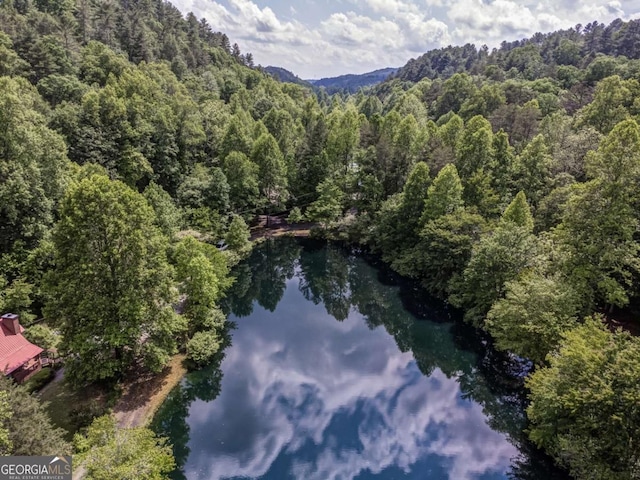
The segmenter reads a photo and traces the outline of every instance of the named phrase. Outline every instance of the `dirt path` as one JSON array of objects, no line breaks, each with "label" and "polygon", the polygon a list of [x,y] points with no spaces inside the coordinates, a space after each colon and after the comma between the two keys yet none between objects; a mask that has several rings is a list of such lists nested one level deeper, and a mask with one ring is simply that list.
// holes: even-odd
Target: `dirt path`
[{"label": "dirt path", "polygon": [[114,414],[119,427],[128,428],[148,425],[155,413],[170,392],[181,380],[187,371],[183,364],[185,355],[176,355],[171,360],[168,366],[159,374],[142,375],[126,383],[123,393],[114,408]]},{"label": "dirt path", "polygon": [[311,228],[317,224],[311,223],[288,224],[284,218],[273,216],[269,218],[269,226],[267,226],[266,216],[259,216],[257,225],[252,226],[250,240],[254,241],[261,238],[268,238],[288,235],[298,237],[308,237],[310,233]]}]

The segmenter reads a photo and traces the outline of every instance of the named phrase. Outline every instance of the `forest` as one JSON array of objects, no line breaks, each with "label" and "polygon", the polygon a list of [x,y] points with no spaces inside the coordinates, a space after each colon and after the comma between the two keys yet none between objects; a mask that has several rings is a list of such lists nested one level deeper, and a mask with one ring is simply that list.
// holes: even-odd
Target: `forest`
[{"label": "forest", "polygon": [[[218,303],[233,281],[229,271],[250,249],[248,226],[259,213],[283,214],[292,224],[304,220],[317,224],[314,235],[365,246],[399,272],[422,283],[425,292],[461,309],[467,322],[489,335],[497,348],[533,362],[526,384],[529,392],[528,436],[578,479],[640,479],[640,342],[637,315],[640,296],[640,21],[587,24],[489,48],[470,45],[435,50],[413,60],[382,84],[354,94],[315,92],[304,86],[276,81],[213,26],[160,0],[5,0],[0,11],[0,310],[19,313],[28,337],[57,348],[65,358],[65,374],[78,388],[95,383],[114,385],[133,366],[159,372],[177,351],[186,352],[194,365],[205,365],[221,347],[225,318]],[[42,404],[22,388],[2,379],[0,386],[0,450],[6,454],[79,453],[95,479],[104,463],[120,461],[113,453],[126,439],[131,451],[120,459],[123,473],[145,455],[151,478],[174,467],[166,444],[145,429],[119,430],[108,417],[99,417],[69,444],[49,421]],[[214,246],[222,239],[230,246],[223,252]]]}]

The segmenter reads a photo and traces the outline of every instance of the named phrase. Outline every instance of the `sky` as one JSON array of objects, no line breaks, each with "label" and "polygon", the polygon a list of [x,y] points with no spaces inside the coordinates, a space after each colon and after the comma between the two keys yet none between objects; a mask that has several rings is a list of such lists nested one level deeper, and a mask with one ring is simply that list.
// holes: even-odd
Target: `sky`
[{"label": "sky", "polygon": [[422,0],[301,0],[295,1],[271,0],[170,0],[185,14],[190,11],[200,18],[204,17],[214,30],[227,33],[232,43],[237,42],[243,52],[252,52],[256,64],[284,67],[305,79],[315,79],[350,73],[363,73],[380,68],[401,66],[431,49],[468,43],[496,47],[504,40],[511,41],[527,37],[536,32],[548,32],[594,21],[608,23],[617,18],[625,20],[640,17],[640,0]]}]

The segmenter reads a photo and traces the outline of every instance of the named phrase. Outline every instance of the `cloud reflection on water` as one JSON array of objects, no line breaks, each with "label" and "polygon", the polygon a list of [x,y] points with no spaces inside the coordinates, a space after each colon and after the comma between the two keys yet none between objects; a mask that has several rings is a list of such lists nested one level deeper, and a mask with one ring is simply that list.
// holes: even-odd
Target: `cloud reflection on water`
[{"label": "cloud reflection on water", "polygon": [[393,337],[380,327],[370,331],[360,314],[352,309],[346,321],[338,322],[328,316],[322,306],[306,301],[298,290],[295,278],[287,282],[285,296],[273,313],[256,306],[251,316],[237,320],[238,329],[233,332],[233,346],[227,350],[222,367],[224,373],[220,396],[213,402],[196,401],[191,406],[188,422],[191,430],[189,446],[192,451],[183,470],[189,479],[254,478],[294,478],[313,480],[371,478],[391,468],[398,473],[393,478],[425,478],[425,472],[430,471],[428,478],[448,478],[454,480],[503,478],[518,450],[509,443],[505,435],[494,431],[487,425],[480,405],[462,398],[459,383],[437,369],[427,378],[420,372],[410,352],[400,352]]}]

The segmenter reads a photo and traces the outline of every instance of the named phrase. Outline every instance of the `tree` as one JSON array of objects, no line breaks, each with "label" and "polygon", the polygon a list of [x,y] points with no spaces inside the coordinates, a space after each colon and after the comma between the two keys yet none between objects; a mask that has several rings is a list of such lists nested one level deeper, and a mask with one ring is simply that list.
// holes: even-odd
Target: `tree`
[{"label": "tree", "polygon": [[251,155],[251,159],[259,168],[259,183],[262,194],[270,204],[279,204],[286,200],[288,196],[288,186],[286,164],[276,141],[272,135],[265,133],[258,138],[255,143]]},{"label": "tree", "polygon": [[62,194],[67,178],[68,161],[62,137],[47,127],[47,122],[43,113],[42,102],[36,90],[25,79],[2,77],[0,81],[0,176],[2,180],[0,184],[0,252],[5,253],[11,249],[14,243],[19,240],[25,242],[27,247],[33,247],[52,223],[54,206]]},{"label": "tree", "polygon": [[258,205],[260,192],[258,179],[259,167],[248,159],[243,153],[233,151],[225,157],[223,164],[223,169],[229,185],[229,197],[233,208],[236,213],[243,213],[247,216],[247,210]]},{"label": "tree", "polygon": [[436,106],[436,116],[439,117],[451,111],[457,113],[466,99],[470,98],[475,95],[477,88],[474,84],[471,77],[465,73],[461,74],[457,73],[443,83],[443,93],[438,99]]},{"label": "tree", "polygon": [[386,171],[386,178],[387,190],[391,192],[396,192],[400,190],[405,183],[417,160],[425,139],[414,116],[410,114],[401,121],[398,127],[397,131],[392,140],[392,151],[391,153],[393,160],[390,171]]},{"label": "tree", "polygon": [[559,266],[570,278],[588,304],[592,307],[601,301],[610,306],[623,306],[628,303],[634,275],[638,268],[638,245],[633,239],[638,223],[630,204],[623,202],[615,202],[606,194],[601,181],[595,180],[576,187],[567,205],[562,223],[554,230],[555,239],[564,252],[563,261]]},{"label": "tree", "polygon": [[351,105],[344,110],[338,109],[331,113],[329,117],[329,128],[326,148],[330,162],[336,169],[341,168],[345,174],[351,162],[359,141],[359,118],[357,110]]},{"label": "tree", "polygon": [[59,220],[54,229],[55,268],[48,277],[46,288],[48,296],[46,315],[59,326],[63,338],[61,348],[68,356],[67,375],[78,384],[117,377],[138,360],[154,371],[161,369],[176,350],[176,334],[185,327],[171,308],[175,298],[172,271],[166,260],[166,239],[154,224],[154,212],[143,197],[122,183],[100,175],[93,175],[73,183],[61,203]]},{"label": "tree", "polygon": [[480,215],[468,212],[463,208],[459,208],[454,212],[443,215],[427,222],[421,232],[419,241],[406,255],[402,255],[392,264],[396,270],[421,280],[422,285],[432,294],[445,299],[451,292],[451,285],[455,285],[459,280],[471,256],[472,248],[486,231],[486,222]]},{"label": "tree", "polygon": [[40,323],[27,328],[24,333],[25,338],[34,344],[46,350],[56,349],[60,342],[60,336],[47,325]]},{"label": "tree", "polygon": [[10,455],[28,456],[39,455],[60,455],[71,454],[71,447],[65,439],[65,432],[61,429],[53,427],[45,409],[45,405],[39,402],[38,397],[32,395],[22,386],[13,383],[11,378],[0,375],[0,399],[7,401],[1,409],[3,413],[0,425],[0,432],[3,430],[8,432],[8,442],[4,442],[4,447]]},{"label": "tree", "polygon": [[489,171],[492,164],[494,155],[493,146],[493,136],[491,124],[483,116],[476,116],[468,121],[459,137],[456,147],[456,165],[458,169],[460,177],[465,180],[472,176],[475,172],[481,169]]},{"label": "tree", "polygon": [[510,177],[513,171],[514,154],[513,149],[510,145],[508,134],[501,130],[493,136],[494,163],[491,170],[493,181],[493,186],[500,197],[504,197],[508,192],[511,181]]},{"label": "tree", "polygon": [[10,37],[3,32],[0,32],[0,76],[9,76],[18,75],[27,70],[28,70],[29,64],[20,58],[13,48],[13,43]]},{"label": "tree", "polygon": [[250,249],[251,245],[249,240],[250,236],[250,232],[248,226],[240,215],[234,215],[229,227],[228,231],[225,237],[225,241],[234,252],[245,253]]},{"label": "tree", "polygon": [[532,232],[534,224],[533,218],[524,192],[520,191],[505,210],[502,216],[502,222],[511,222],[519,226],[526,228],[527,231]]},{"label": "tree", "polygon": [[463,206],[462,193],[463,195],[463,187],[454,164],[449,164],[442,169],[433,181],[433,183],[428,189],[420,222],[422,225],[443,215],[449,214],[454,212]]},{"label": "tree", "polygon": [[602,142],[597,152],[588,158],[588,173],[596,179],[575,186],[565,208],[562,222],[554,232],[559,245],[567,254],[561,267],[591,306],[603,302],[611,307],[626,305],[633,290],[633,284],[639,268],[639,251],[635,237],[638,226],[638,218],[634,210],[638,200],[637,182],[640,177],[640,130],[636,122],[631,120],[619,123]]},{"label": "tree", "polygon": [[537,265],[540,248],[536,237],[524,227],[508,222],[498,226],[492,233],[485,236],[474,247],[468,264],[458,282],[452,286],[452,293],[449,299],[454,306],[465,309],[465,320],[477,326],[482,326],[486,315],[495,301],[502,297],[505,292],[505,283],[516,279]]},{"label": "tree", "polygon": [[614,126],[628,117],[629,113],[627,107],[633,103],[633,95],[623,80],[619,76],[615,75],[604,79],[599,82],[596,88],[592,102],[582,110],[582,121],[587,124],[591,125],[602,133],[607,134],[612,130]]},{"label": "tree", "polygon": [[294,224],[303,222],[305,218],[301,211],[299,207],[296,207],[292,208],[287,218],[287,222],[291,224]]},{"label": "tree", "polygon": [[9,456],[13,448],[13,445],[10,439],[10,433],[6,424],[8,420],[10,420],[13,414],[9,400],[8,392],[4,391],[0,391],[0,455]]},{"label": "tree", "polygon": [[176,466],[171,447],[165,438],[159,438],[149,429],[140,427],[134,428],[118,428],[114,418],[110,416],[103,416],[94,420],[87,430],[86,437],[76,434],[74,441],[81,465],[86,469],[87,477],[94,480],[129,479],[159,480],[166,477]]},{"label": "tree", "polygon": [[182,213],[171,196],[160,186],[154,182],[151,182],[144,191],[143,194],[147,201],[154,210],[156,220],[156,224],[165,235],[171,238],[181,229],[183,219]]},{"label": "tree", "polygon": [[185,207],[195,208],[206,207],[217,212],[222,214],[227,212],[229,208],[229,194],[230,188],[225,176],[220,168],[208,168],[201,164],[196,164],[191,174],[184,178],[178,190],[177,195],[181,205]]},{"label": "tree", "polygon": [[540,200],[550,191],[551,181],[551,171],[552,160],[542,135],[537,135],[525,148],[520,156],[518,156],[514,165],[513,179],[515,188],[524,192],[533,205],[537,205]]},{"label": "tree", "polygon": [[342,209],[343,193],[333,180],[327,179],[317,186],[318,198],[308,209],[306,215],[309,220],[319,222],[326,227],[330,223],[336,221],[342,214]]},{"label": "tree", "polygon": [[611,194],[617,193],[617,195],[630,196],[635,194],[634,190],[640,177],[640,127],[634,119],[619,122],[601,142],[596,152],[591,152],[587,157],[586,171],[590,178],[599,179],[611,190]]},{"label": "tree", "polygon": [[495,340],[497,349],[510,351],[533,361],[537,364],[542,364],[548,353],[554,351],[563,333],[577,325],[577,315],[579,308],[579,299],[575,291],[570,285],[558,278],[547,277],[534,273],[515,281],[507,282],[505,286],[505,296],[494,303],[487,316],[485,324],[487,330]]},{"label": "tree", "polygon": [[425,203],[431,182],[428,165],[424,162],[418,162],[412,169],[406,182],[403,188],[402,202],[399,213],[404,219],[404,224],[400,233],[405,237],[407,244],[411,244],[417,238],[417,234],[419,230],[422,213],[425,207]]},{"label": "tree", "polygon": [[192,237],[187,237],[176,246],[175,254],[177,278],[181,283],[181,290],[186,296],[184,308],[184,315],[189,319],[188,332],[192,334],[197,331],[222,329],[225,319],[217,308],[217,304],[232,281],[228,277],[229,269],[223,253],[217,250],[214,246],[200,242]]},{"label": "tree", "polygon": [[34,285],[28,282],[23,278],[16,278],[11,284],[7,285],[4,278],[0,275],[0,310],[16,313],[20,316],[21,324],[30,324],[36,317],[31,311],[32,305],[34,301]]},{"label": "tree", "polygon": [[640,436],[640,392],[637,387],[640,380],[640,339],[620,331],[612,333],[604,326],[600,317],[586,319],[585,323],[563,334],[557,353],[547,356],[549,366],[535,371],[526,382],[530,392],[531,403],[526,412],[531,422],[530,437],[534,442],[543,447],[568,468],[575,478],[588,478],[608,480],[637,478],[640,453],[636,444]]},{"label": "tree", "polygon": [[220,338],[215,330],[197,331],[188,342],[187,345],[187,357],[191,360],[199,367],[206,366],[220,349]]}]

